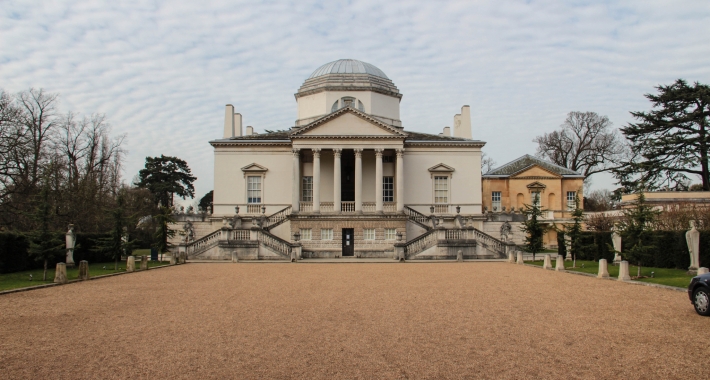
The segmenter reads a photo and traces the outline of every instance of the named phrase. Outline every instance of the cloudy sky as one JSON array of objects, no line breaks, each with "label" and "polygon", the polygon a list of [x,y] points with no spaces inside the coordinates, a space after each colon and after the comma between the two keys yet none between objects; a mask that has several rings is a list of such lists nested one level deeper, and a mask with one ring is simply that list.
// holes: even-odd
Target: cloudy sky
[{"label": "cloudy sky", "polygon": [[[569,111],[593,111],[609,117],[617,127],[632,121],[628,111],[648,110],[650,105],[643,95],[678,78],[710,84],[710,1],[665,1],[644,0],[619,2],[589,1],[277,1],[244,2],[236,1],[60,1],[0,0],[0,88],[13,93],[33,87],[61,94],[60,110],[106,114],[116,134],[127,134],[125,176],[129,182],[143,165],[146,156],[173,155],[186,160],[197,176],[197,198],[213,188],[213,152],[207,141],[222,136],[224,104],[231,103],[256,130],[290,128],[296,118],[294,94],[305,79],[322,64],[345,57],[372,63],[384,71],[402,91],[401,115],[405,129],[438,134],[465,103],[472,106],[473,137],[488,142],[483,150],[501,164],[535,150],[534,137],[559,127]],[[595,188],[613,187],[610,178],[593,178]]]}]

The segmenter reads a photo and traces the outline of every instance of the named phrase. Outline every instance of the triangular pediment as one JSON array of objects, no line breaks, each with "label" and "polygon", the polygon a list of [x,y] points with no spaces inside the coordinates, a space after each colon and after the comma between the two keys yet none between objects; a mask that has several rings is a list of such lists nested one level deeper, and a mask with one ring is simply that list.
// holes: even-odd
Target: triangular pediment
[{"label": "triangular pediment", "polygon": [[511,178],[530,177],[548,177],[561,178],[561,175],[538,165],[532,165],[511,176]]},{"label": "triangular pediment", "polygon": [[442,163],[440,163],[430,168],[427,170],[431,172],[446,173],[450,173],[455,171],[455,169],[454,168]]},{"label": "triangular pediment", "polygon": [[540,182],[536,181],[531,183],[526,186],[527,188],[532,190],[545,189],[546,187],[546,185]]},{"label": "triangular pediment", "polygon": [[254,163],[252,163],[248,165],[241,168],[242,171],[246,173],[246,172],[251,173],[262,173],[267,171],[268,169],[265,167],[261,165]]},{"label": "triangular pediment", "polygon": [[313,122],[291,133],[291,138],[338,137],[353,137],[364,136],[386,138],[402,138],[407,137],[405,133],[376,119],[371,117],[364,113],[350,107],[346,107]]}]

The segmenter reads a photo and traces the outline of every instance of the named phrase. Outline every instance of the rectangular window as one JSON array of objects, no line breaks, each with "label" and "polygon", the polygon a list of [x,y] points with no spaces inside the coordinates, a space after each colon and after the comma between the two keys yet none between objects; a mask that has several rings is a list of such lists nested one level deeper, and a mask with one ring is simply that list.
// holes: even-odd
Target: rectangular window
[{"label": "rectangular window", "polygon": [[302,179],[302,201],[307,202],[312,202],[313,200],[313,177],[311,176],[304,176]]},{"label": "rectangular window", "polygon": [[394,156],[388,155],[390,156],[384,155],[383,156],[383,163],[393,163],[394,161]]},{"label": "rectangular window", "polygon": [[541,195],[539,191],[533,191],[531,195],[531,202],[533,206],[541,207]]},{"label": "rectangular window", "polygon": [[501,192],[492,192],[492,207],[493,211],[501,211]]},{"label": "rectangular window", "polygon": [[254,203],[261,203],[261,176],[247,176],[247,203],[253,204]]},{"label": "rectangular window", "polygon": [[312,240],[312,229],[308,228],[310,229],[300,229],[301,239],[302,240]]},{"label": "rectangular window", "polygon": [[576,207],[576,192],[570,191],[568,191],[567,194],[567,206],[568,210],[574,210]]},{"label": "rectangular window", "polygon": [[333,229],[321,229],[321,240],[333,240]]},{"label": "rectangular window", "polygon": [[394,184],[393,177],[391,176],[387,176],[383,177],[383,201],[386,202],[394,202]]},{"label": "rectangular window", "polygon": [[448,177],[440,176],[434,176],[434,182],[435,200],[434,198],[435,203],[444,204],[448,203]]},{"label": "rectangular window", "polygon": [[384,230],[385,240],[395,240],[396,238],[396,229],[387,228]]},{"label": "rectangular window", "polygon": [[375,229],[371,229],[365,228],[367,229],[363,229],[363,239],[366,240],[375,240]]}]

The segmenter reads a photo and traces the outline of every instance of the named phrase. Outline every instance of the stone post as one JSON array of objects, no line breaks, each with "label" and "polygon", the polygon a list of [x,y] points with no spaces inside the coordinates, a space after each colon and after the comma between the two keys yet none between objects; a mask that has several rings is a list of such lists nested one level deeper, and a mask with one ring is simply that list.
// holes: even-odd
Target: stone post
[{"label": "stone post", "polygon": [[81,280],[89,280],[90,278],[89,272],[88,261],[84,260],[81,260],[79,264],[79,272],[78,279]]},{"label": "stone post", "polygon": [[709,273],[709,271],[707,267],[701,267],[699,268],[698,269],[697,274],[700,275]]},{"label": "stone post", "polygon": [[463,262],[463,252],[462,250],[458,250],[457,253],[457,262]]},{"label": "stone post", "polygon": [[54,282],[57,283],[62,284],[67,283],[66,264],[67,263],[57,263],[56,265]]},{"label": "stone post", "polygon": [[515,256],[513,251],[511,250],[512,251],[508,252],[508,262],[511,263],[515,263]]},{"label": "stone post", "polygon": [[605,259],[600,259],[599,262],[599,268],[597,277],[600,278],[609,278],[610,276],[608,270],[607,260]]},{"label": "stone post", "polygon": [[551,255],[549,254],[545,254],[544,256],[544,260],[543,269],[552,269],[551,260]]},{"label": "stone post", "polygon": [[555,271],[565,271],[564,263],[564,259],[563,256],[558,254],[556,257],[556,260]]},{"label": "stone post", "polygon": [[300,170],[300,149],[292,149],[293,158],[292,165],[293,163],[292,174],[292,213],[298,213],[300,205],[300,185],[301,181]]},{"label": "stone post", "polygon": [[128,256],[126,266],[126,272],[131,272],[135,271],[135,257],[131,255],[132,256]]},{"label": "stone post", "polygon": [[312,149],[313,157],[313,176],[312,211],[315,213],[320,213],[320,192],[321,170],[320,149],[315,148]]},{"label": "stone post", "polygon": [[375,188],[376,206],[376,212],[381,213],[383,212],[383,162],[383,149],[375,149],[376,163],[376,168],[375,173],[376,177],[375,182],[376,190]]},{"label": "stone post", "polygon": [[180,259],[180,264],[185,264],[186,262],[187,256],[186,252],[181,252],[179,257]]},{"label": "stone post", "polygon": [[395,260],[402,262],[406,261],[405,260],[405,244],[399,243],[395,243],[394,247],[395,251]]},{"label": "stone post", "polygon": [[615,231],[612,234],[612,241],[614,250],[616,251],[613,259],[613,263],[614,265],[618,265],[621,261],[621,257],[619,253],[622,249],[622,240],[620,235]]},{"label": "stone post", "polygon": [[396,149],[396,171],[395,175],[396,183],[396,202],[397,212],[399,213],[403,212],[404,206],[404,189],[403,166],[403,157],[404,149]]},{"label": "stone post", "polygon": [[219,240],[221,241],[225,241],[229,240],[229,236],[230,228],[225,226],[220,229],[220,236]]},{"label": "stone post", "polygon": [[685,236],[690,256],[690,265],[688,269],[689,274],[696,274],[699,266],[699,250],[700,234],[698,230],[696,229],[694,221],[690,221],[690,225],[691,229],[687,231]]},{"label": "stone post", "polygon": [[141,256],[141,260],[140,269],[143,270],[147,270],[148,268],[148,258],[146,255],[142,255],[144,256]]},{"label": "stone post", "polygon": [[170,263],[171,265],[175,265],[177,262],[177,256],[176,258],[177,252],[171,252],[170,255]]},{"label": "stone post", "polygon": [[619,273],[618,280],[621,281],[630,281],[631,279],[629,275],[629,265],[628,261],[625,261],[625,260],[620,262]]},{"label": "stone post", "polygon": [[517,260],[516,264],[524,264],[523,258],[523,254],[522,251],[518,251],[517,256]]},{"label": "stone post", "polygon": [[362,155],[363,149],[354,149],[355,159],[355,213],[362,213]]},{"label": "stone post", "polygon": [[341,173],[341,159],[342,149],[333,149],[334,161],[334,187],[333,185],[334,192],[333,196],[334,204],[334,213],[341,213],[341,180],[342,182]]},{"label": "stone post", "polygon": [[76,236],[74,232],[74,224],[69,224],[67,233],[65,237],[66,247],[66,263],[67,267],[74,267],[75,263],[73,257],[73,252],[75,248],[76,240]]}]

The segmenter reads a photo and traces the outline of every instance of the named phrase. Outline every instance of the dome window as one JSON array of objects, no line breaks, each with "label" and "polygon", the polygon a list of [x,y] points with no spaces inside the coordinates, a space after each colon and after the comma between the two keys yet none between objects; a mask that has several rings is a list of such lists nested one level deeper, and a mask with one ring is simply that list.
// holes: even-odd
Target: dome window
[{"label": "dome window", "polygon": [[358,108],[361,112],[365,112],[364,104],[360,101],[358,99]]},{"label": "dome window", "polygon": [[331,111],[331,113],[337,111],[339,109],[338,104],[339,106],[339,102],[337,99],[332,106]]}]

